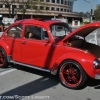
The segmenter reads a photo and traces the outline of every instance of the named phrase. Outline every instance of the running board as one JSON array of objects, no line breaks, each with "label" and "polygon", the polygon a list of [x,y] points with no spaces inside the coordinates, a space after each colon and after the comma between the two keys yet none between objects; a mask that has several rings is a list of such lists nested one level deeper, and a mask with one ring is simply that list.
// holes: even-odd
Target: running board
[{"label": "running board", "polygon": [[47,72],[52,72],[50,70],[38,67],[26,64],[24,64],[19,62],[13,61],[15,60],[10,60],[10,63],[12,63],[24,66],[28,67],[39,70]]}]

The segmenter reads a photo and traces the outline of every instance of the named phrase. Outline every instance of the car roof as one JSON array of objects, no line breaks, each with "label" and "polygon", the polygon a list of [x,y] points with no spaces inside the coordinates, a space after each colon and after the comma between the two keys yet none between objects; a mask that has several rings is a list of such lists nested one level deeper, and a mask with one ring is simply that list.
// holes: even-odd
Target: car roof
[{"label": "car roof", "polygon": [[53,20],[41,19],[22,19],[24,20],[20,20],[14,23],[15,24],[35,24],[44,25],[47,24],[45,25],[49,24],[48,25],[56,23],[64,23],[59,20]]}]

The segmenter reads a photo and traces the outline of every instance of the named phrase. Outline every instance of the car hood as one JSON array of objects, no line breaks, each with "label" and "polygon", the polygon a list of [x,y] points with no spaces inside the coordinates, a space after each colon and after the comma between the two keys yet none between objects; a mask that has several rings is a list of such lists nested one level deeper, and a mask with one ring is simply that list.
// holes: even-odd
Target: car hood
[{"label": "car hood", "polygon": [[100,28],[100,22],[96,22],[82,26],[79,28],[78,28],[72,32],[63,39],[63,41],[65,41],[72,36],[77,35],[82,36],[80,37],[84,37],[91,33],[93,31],[97,29],[98,28]]}]

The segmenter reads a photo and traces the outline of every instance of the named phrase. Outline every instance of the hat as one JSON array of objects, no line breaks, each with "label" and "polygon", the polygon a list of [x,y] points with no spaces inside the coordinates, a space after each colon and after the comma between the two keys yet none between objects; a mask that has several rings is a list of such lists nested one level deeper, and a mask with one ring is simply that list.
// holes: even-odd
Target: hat
[{"label": "hat", "polygon": [[63,17],[62,14],[58,14],[58,17]]}]

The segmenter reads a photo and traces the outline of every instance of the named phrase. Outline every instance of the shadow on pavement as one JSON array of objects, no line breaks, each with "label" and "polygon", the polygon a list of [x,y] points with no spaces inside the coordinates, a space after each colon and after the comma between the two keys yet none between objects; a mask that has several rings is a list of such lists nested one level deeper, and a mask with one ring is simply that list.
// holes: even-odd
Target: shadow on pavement
[{"label": "shadow on pavement", "polygon": [[100,80],[96,80],[91,78],[89,78],[87,82],[87,86],[92,87],[94,87],[94,89],[100,89]]},{"label": "shadow on pavement", "polygon": [[[0,94],[2,96],[12,96],[16,95],[21,96],[27,96],[34,95],[36,93],[43,91],[47,89],[52,88],[58,84],[59,84],[59,81],[57,76],[54,76],[49,73],[44,72],[36,70],[22,66],[16,66],[18,67],[14,66],[12,67],[14,67],[18,69],[18,70],[22,70],[27,72],[39,75],[43,76],[42,77],[29,83],[23,85],[8,91],[4,93]],[[19,100],[21,99],[16,99]]]}]

